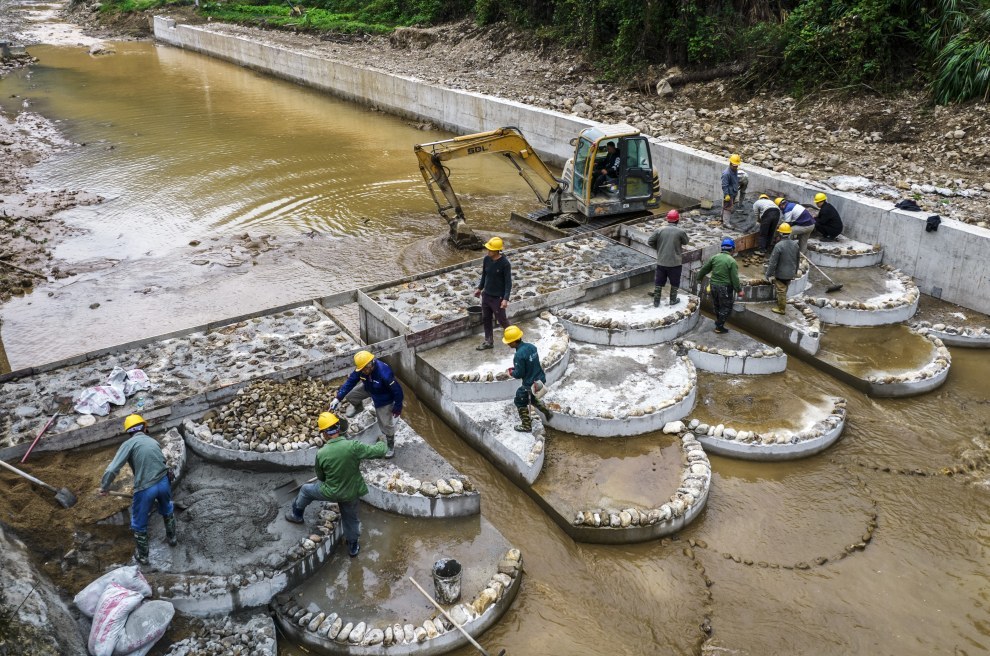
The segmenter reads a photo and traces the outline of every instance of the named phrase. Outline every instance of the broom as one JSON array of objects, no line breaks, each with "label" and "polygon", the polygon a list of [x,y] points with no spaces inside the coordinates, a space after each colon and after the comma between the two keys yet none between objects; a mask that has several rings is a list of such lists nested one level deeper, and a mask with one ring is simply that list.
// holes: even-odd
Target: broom
[{"label": "broom", "polygon": [[827,280],[831,283],[826,289],[826,293],[831,293],[839,291],[843,288],[843,284],[834,282],[821,268],[816,265],[806,256],[802,255],[807,262],[813,267]]}]

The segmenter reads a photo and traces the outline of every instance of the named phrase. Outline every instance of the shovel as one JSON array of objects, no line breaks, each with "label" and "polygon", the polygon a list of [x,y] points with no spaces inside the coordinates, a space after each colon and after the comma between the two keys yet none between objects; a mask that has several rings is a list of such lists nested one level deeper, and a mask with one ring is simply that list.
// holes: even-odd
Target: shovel
[{"label": "shovel", "polygon": [[77,501],[76,497],[72,492],[65,488],[58,489],[10,465],[2,460],[0,460],[0,466],[18,475],[35,484],[55,493],[55,499],[63,508],[69,508],[75,505]]},{"label": "shovel", "polygon": [[834,282],[821,268],[816,265],[806,256],[802,256],[813,268],[832,284],[826,288],[826,293],[831,293],[839,291],[843,288],[843,284]]},{"label": "shovel", "polygon": [[68,412],[71,405],[71,398],[60,400],[58,408],[55,412],[36,436],[25,454],[19,463],[24,464],[41,438],[54,422],[57,417]]}]

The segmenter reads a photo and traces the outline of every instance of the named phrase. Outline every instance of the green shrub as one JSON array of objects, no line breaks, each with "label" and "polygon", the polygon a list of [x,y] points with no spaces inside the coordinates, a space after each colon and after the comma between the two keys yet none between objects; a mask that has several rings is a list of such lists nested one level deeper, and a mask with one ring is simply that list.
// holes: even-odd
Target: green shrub
[{"label": "green shrub", "polygon": [[932,12],[929,23],[930,32],[927,44],[934,57],[935,69],[931,85],[932,96],[935,102],[941,104],[960,102],[973,99],[990,100],[990,2],[967,0],[942,0],[937,10]]}]

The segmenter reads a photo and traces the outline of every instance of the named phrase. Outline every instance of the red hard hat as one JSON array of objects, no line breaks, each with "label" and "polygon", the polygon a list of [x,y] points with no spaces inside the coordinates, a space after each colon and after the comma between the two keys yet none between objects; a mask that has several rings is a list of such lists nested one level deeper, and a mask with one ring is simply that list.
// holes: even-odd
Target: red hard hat
[{"label": "red hard hat", "polygon": [[667,214],[665,219],[669,222],[675,222],[679,221],[679,212],[675,209],[671,209]]}]

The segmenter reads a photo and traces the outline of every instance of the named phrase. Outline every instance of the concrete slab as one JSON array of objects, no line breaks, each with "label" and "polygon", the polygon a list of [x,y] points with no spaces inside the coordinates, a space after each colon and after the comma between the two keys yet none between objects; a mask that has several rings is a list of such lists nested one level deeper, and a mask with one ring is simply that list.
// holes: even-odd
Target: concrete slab
[{"label": "concrete slab", "polygon": [[882,265],[875,267],[848,269],[832,269],[826,272],[835,284],[843,284],[842,290],[830,293],[825,292],[831,284],[820,272],[813,270],[810,274],[811,285],[804,295],[806,301],[826,323],[850,326],[874,326],[897,323],[908,320],[916,311],[920,295],[918,288],[909,277],[898,271]]},{"label": "concrete slab", "polygon": [[990,316],[926,295],[922,295],[919,304],[919,309],[909,324],[921,334],[929,334],[939,338],[945,345],[966,348],[990,348]]},{"label": "concrete slab", "polygon": [[769,344],[779,344],[785,349],[792,348],[812,355],[817,352],[820,344],[822,328],[820,319],[811,307],[799,299],[789,299],[783,316],[772,311],[776,303],[747,303],[745,307],[746,311],[733,316],[733,323],[758,336]]},{"label": "concrete slab", "polygon": [[451,404],[459,428],[464,431],[474,447],[498,464],[513,477],[526,483],[531,483],[539,476],[544,460],[544,429],[539,412],[532,413],[533,429],[531,433],[515,431],[513,427],[519,423],[518,413],[511,400],[483,403],[461,403]]},{"label": "concrete slab", "polygon": [[658,344],[678,337],[695,326],[700,316],[700,302],[697,296],[681,292],[678,305],[669,306],[669,287],[665,288],[663,298],[659,307],[653,307],[653,284],[645,284],[577,306],[555,310],[555,314],[559,317],[573,338],[579,341],[596,344],[618,346],[645,346]]},{"label": "concrete slab", "polygon": [[786,369],[787,357],[782,348],[769,346],[739,331],[731,330],[725,334],[714,333],[714,321],[704,317],[695,329],[673,343],[683,350],[699,370],[717,373],[755,375],[777,373]]},{"label": "concrete slab", "polygon": [[[438,347],[419,352],[418,356],[443,375],[440,381],[442,394],[456,402],[480,402],[511,399],[520,385],[519,380],[507,375],[506,370],[513,366],[514,350],[501,342],[501,328],[496,331],[494,349],[477,352],[476,348],[483,340],[483,332],[448,343]],[[557,381],[567,367],[569,336],[563,325],[548,312],[543,312],[541,316],[521,321],[517,324],[524,332],[524,340],[536,346],[549,383]]]},{"label": "concrete slab", "polygon": [[508,609],[521,584],[521,556],[487,520],[479,516],[425,523],[398,521],[391,514],[371,509],[361,509],[362,533],[360,556],[352,559],[339,553],[322,570],[273,604],[277,623],[295,640],[322,654],[440,654],[468,643],[466,639],[444,620],[409,580],[411,576],[433,596],[433,564],[441,558],[455,558],[462,566],[459,601],[444,605],[455,619],[466,620],[464,628],[477,638]]},{"label": "concrete slab", "polygon": [[842,234],[834,241],[824,241],[817,235],[809,238],[807,257],[815,264],[822,267],[849,268],[871,267],[880,264],[883,258],[883,247],[879,244],[869,244],[852,239]]},{"label": "concrete slab", "polygon": [[668,422],[686,415],[694,405],[696,376],[694,365],[686,357],[680,356],[669,346],[643,347],[609,347],[591,344],[572,343],[571,361],[563,378],[550,388],[543,400],[554,414],[546,423],[552,428],[574,434],[601,437],[637,435],[661,429]]}]

